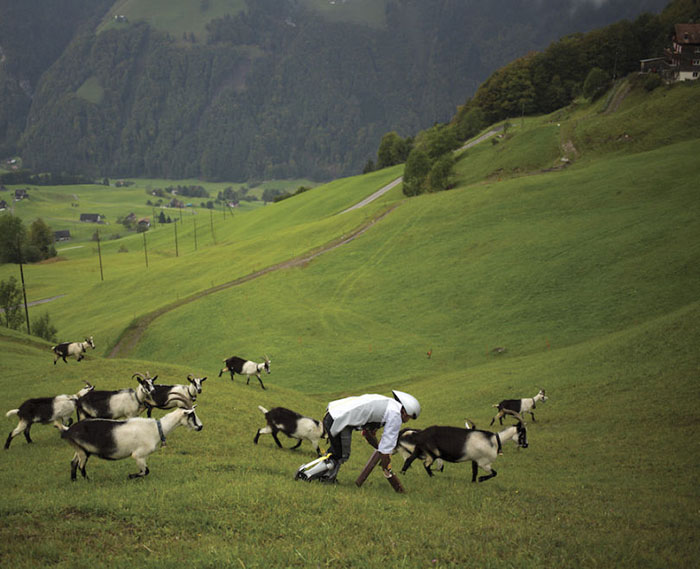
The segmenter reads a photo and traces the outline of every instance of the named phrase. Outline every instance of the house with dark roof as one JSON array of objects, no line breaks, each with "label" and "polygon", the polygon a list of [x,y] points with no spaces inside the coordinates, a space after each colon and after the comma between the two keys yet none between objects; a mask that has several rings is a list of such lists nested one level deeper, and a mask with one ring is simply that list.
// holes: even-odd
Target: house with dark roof
[{"label": "house with dark roof", "polygon": [[671,53],[671,63],[676,81],[695,80],[700,77],[700,24],[694,23],[690,24],[676,24],[674,28],[675,33],[673,37]]},{"label": "house with dark roof", "polygon": [[4,200],[0,200],[0,211],[4,211],[4,210],[8,209],[8,205],[6,201]]},{"label": "house with dark roof", "polygon": [[14,193],[14,197],[15,201],[20,201],[24,199],[28,199],[29,195],[26,189],[16,189]]},{"label": "house with dark roof", "polygon": [[70,230],[56,230],[58,231],[54,231],[54,241],[57,242],[64,241],[68,241],[71,239]]},{"label": "house with dark roof", "polygon": [[88,223],[103,223],[103,217],[101,214],[83,213],[80,216],[80,221]]}]

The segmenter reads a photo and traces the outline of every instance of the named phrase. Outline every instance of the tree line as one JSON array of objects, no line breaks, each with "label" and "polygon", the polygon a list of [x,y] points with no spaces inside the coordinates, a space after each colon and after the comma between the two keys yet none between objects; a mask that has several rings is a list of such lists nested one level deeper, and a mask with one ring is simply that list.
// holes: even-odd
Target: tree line
[{"label": "tree line", "polygon": [[[0,84],[4,105],[0,112],[0,147],[18,151],[31,171],[80,172],[87,176],[191,178],[234,180],[296,178],[326,180],[359,172],[384,132],[413,133],[437,121],[448,120],[465,93],[473,93],[489,70],[574,28],[593,26],[623,2],[612,0],[598,7],[585,3],[574,14],[562,9],[558,0],[467,3],[454,0],[395,0],[387,2],[384,25],[375,27],[325,20],[305,3],[273,0],[248,0],[246,10],[210,21],[205,42],[185,42],[138,22],[95,33],[87,26],[109,3],[102,0],[88,10],[85,0],[73,0],[86,11],[70,10],[80,24],[68,25],[65,17],[55,17],[61,31],[76,33],[55,61],[31,77],[37,82],[29,99],[20,86],[19,69],[0,67]],[[33,27],[42,15],[39,0],[28,0],[15,15],[15,28],[6,25],[13,62],[27,40],[17,21]],[[63,47],[59,43],[51,45],[53,55]],[[59,0],[57,11],[70,0]]]}]

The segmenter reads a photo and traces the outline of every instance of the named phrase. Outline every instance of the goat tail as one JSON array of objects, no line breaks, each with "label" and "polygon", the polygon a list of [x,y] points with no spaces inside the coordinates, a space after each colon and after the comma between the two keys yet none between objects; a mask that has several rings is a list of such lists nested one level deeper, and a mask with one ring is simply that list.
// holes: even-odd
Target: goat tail
[{"label": "goat tail", "polygon": [[19,413],[19,409],[12,409],[6,413],[6,417],[9,417],[13,415],[17,415]]},{"label": "goat tail", "polygon": [[262,406],[260,405],[258,405],[258,407],[263,414],[267,414],[268,412],[268,410]]}]

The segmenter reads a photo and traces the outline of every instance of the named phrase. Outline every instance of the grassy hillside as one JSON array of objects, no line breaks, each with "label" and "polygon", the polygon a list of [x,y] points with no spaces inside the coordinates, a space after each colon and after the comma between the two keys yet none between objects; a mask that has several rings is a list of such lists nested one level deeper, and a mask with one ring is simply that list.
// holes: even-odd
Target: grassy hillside
[{"label": "grassy hillside", "polygon": [[203,2],[199,0],[118,0],[105,17],[100,27],[101,30],[122,25],[115,17],[120,16],[125,16],[129,22],[145,21],[157,30],[169,32],[174,39],[180,40],[184,34],[192,34],[201,42],[206,39],[206,24],[213,19],[236,14],[245,8],[245,0],[207,0]]},{"label": "grassy hillside", "polygon": [[[110,242],[103,247],[106,280],[101,283],[93,246],[64,252],[61,262],[25,267],[32,299],[68,291],[69,295],[42,307],[69,337],[94,334],[99,348],[82,362],[53,365],[48,343],[0,329],[0,380],[8,410],[29,397],[77,391],[86,379],[102,388],[127,387],[133,372],[149,370],[163,383],[181,383],[189,372],[208,376],[196,409],[205,426],[201,433],[180,430],[148,461],[152,472],[146,480],[126,481],[134,461],[87,463],[92,482],[69,483],[70,450],[51,427],[34,426],[32,446],[19,437],[3,455],[0,478],[6,491],[0,507],[0,557],[6,566],[166,567],[186,561],[197,566],[286,567],[544,567],[694,567],[700,551],[697,541],[700,445],[691,434],[700,421],[696,407],[700,333],[700,238],[696,159],[700,143],[687,116],[699,105],[696,86],[632,93],[613,114],[603,114],[600,102],[513,125],[506,137],[470,149],[458,160],[458,186],[452,191],[403,200],[398,187],[372,205],[338,216],[338,212],[400,175],[400,168],[336,181],[280,203],[216,221],[214,235],[201,234],[198,251],[192,247],[193,228],[181,224],[179,256],[175,257],[172,230],[149,231],[149,268],[145,269],[141,235]],[[360,490],[353,483],[370,452],[359,436],[334,488],[292,481],[296,469],[314,456],[307,442],[298,451],[279,450],[268,436],[255,447],[251,440],[264,421],[256,405],[283,405],[320,419],[329,400],[341,394],[388,391],[402,388],[420,398],[424,411],[414,426],[461,425],[466,417],[486,429],[500,398],[532,396],[543,387],[551,399],[536,408],[537,422],[528,422],[529,449],[518,451],[509,445],[494,465],[499,475],[485,484],[471,485],[469,465],[450,465],[430,480],[418,463],[402,479],[409,493],[396,496],[375,472]],[[206,289],[321,247],[375,220],[360,237],[299,267],[276,271],[164,312],[149,325],[139,343],[120,358],[104,358],[129,321]],[[272,374],[264,378],[268,390],[217,375],[222,359],[235,353],[253,358],[272,356]],[[563,156],[574,158],[570,166],[553,170]],[[17,269],[0,266],[0,280]],[[7,418],[6,433],[17,423]]]}]

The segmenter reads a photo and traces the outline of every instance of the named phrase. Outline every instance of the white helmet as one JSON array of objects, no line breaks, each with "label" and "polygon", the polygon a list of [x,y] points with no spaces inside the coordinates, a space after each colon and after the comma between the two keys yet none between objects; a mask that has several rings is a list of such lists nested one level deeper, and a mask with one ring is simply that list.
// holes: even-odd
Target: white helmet
[{"label": "white helmet", "polygon": [[413,419],[417,419],[420,414],[421,410],[420,404],[416,398],[409,394],[398,390],[393,390],[392,393],[395,399],[401,403],[407,414],[411,416]]}]

